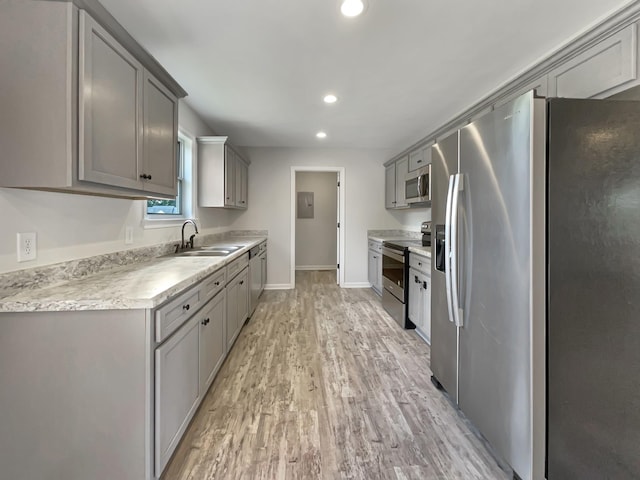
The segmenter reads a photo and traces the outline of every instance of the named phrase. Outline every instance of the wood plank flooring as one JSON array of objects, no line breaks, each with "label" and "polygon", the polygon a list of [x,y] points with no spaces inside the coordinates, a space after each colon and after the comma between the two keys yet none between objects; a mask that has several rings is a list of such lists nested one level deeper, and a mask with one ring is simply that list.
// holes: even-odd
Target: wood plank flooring
[{"label": "wood plank flooring", "polygon": [[251,321],[245,326],[166,471],[163,480],[264,479],[379,479],[410,480],[460,479],[505,480],[509,478],[470,430],[468,424],[430,382],[429,348],[414,332],[402,330],[382,309],[379,298],[368,289],[340,289],[335,284],[335,272],[296,272],[297,289],[287,291],[265,291]]}]

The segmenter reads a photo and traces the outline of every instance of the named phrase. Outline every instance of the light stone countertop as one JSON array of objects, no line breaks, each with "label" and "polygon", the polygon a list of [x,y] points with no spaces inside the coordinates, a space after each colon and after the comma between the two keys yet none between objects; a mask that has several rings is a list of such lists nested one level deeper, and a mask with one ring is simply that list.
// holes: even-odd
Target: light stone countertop
[{"label": "light stone countertop", "polygon": [[377,236],[368,236],[368,240],[372,240],[378,242],[390,241],[399,240],[415,240],[415,238],[408,236],[401,236],[395,235],[397,236],[383,236],[385,237]]},{"label": "light stone countertop", "polygon": [[243,248],[226,257],[188,257],[168,256],[155,258],[150,261],[117,267],[58,285],[22,291],[16,294],[0,299],[0,312],[68,311],[89,310],[150,309],[158,306],[174,295],[190,287],[247,252],[249,249],[267,239],[267,237],[235,237],[217,243],[226,244],[243,245]]},{"label": "light stone countertop", "polygon": [[409,252],[424,256],[428,258],[431,258],[431,246],[425,246],[421,247],[417,246],[413,247],[414,246],[410,247],[409,248]]}]

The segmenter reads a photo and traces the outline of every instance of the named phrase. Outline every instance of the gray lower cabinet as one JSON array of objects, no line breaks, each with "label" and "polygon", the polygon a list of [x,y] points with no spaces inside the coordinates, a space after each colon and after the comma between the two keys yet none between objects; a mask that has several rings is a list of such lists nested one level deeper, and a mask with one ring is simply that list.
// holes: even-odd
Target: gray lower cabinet
[{"label": "gray lower cabinet", "polygon": [[381,274],[382,264],[381,253],[373,250],[368,250],[368,257],[369,258],[368,265],[368,276],[369,282],[374,291],[380,295],[382,294],[382,285]]},{"label": "gray lower cabinet", "polygon": [[227,284],[227,312],[226,333],[227,351],[230,350],[238,335],[248,316],[249,285],[248,278],[248,268],[245,267],[240,273]]},{"label": "gray lower cabinet", "polygon": [[212,382],[224,359],[226,354],[225,331],[226,307],[226,291],[223,290],[210,300],[199,315],[200,332],[199,337],[199,350],[200,392],[204,396]]},{"label": "gray lower cabinet", "polygon": [[430,343],[431,323],[431,273],[430,275],[431,261],[429,258],[410,253],[410,266],[408,282],[408,315],[410,320],[415,324],[418,331],[425,340]]},{"label": "gray lower cabinet", "polygon": [[199,357],[199,316],[194,316],[157,349],[155,355],[156,370],[155,381],[155,473],[159,477],[178,444],[181,438],[198,406],[200,398]]},{"label": "gray lower cabinet", "polygon": [[[104,19],[100,22],[72,2],[0,2],[0,62],[3,66],[3,74],[0,78],[0,99],[4,110],[14,114],[0,116],[0,142],[5,150],[0,162],[0,186],[140,198],[149,196],[169,198],[176,195],[176,151],[178,108],[177,92],[184,93],[160,66],[142,54],[139,46],[129,37],[121,41],[104,28],[110,22]],[[37,131],[38,142],[31,141]]]},{"label": "gray lower cabinet", "polygon": [[382,243],[374,240],[368,240],[368,279],[372,288],[378,295],[382,295]]},{"label": "gray lower cabinet", "polygon": [[261,247],[261,251],[260,255],[261,263],[261,269],[262,273],[261,276],[260,295],[264,290],[266,285],[267,275],[267,246],[265,241]]}]

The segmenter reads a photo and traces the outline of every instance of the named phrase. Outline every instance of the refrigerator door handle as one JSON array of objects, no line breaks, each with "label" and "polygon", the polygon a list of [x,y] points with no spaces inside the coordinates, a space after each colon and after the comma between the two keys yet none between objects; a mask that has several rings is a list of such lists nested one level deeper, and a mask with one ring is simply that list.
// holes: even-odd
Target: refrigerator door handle
[{"label": "refrigerator door handle", "polygon": [[445,282],[447,302],[448,316],[449,321],[453,323],[454,321],[454,316],[452,300],[451,255],[451,225],[452,203],[454,191],[455,175],[451,175],[449,178],[449,184],[447,196],[445,216],[445,243],[444,260]]},{"label": "refrigerator door handle", "polygon": [[463,312],[460,306],[459,296],[458,261],[459,252],[458,247],[458,227],[459,193],[464,189],[464,183],[462,174],[456,174],[453,189],[453,195],[451,211],[451,273],[451,308],[455,325],[458,327],[463,327]]}]

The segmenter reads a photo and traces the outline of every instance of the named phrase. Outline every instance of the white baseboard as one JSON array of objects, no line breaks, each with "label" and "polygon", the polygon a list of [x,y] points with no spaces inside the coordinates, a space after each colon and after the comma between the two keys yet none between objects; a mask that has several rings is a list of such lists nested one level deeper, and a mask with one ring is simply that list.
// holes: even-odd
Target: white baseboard
[{"label": "white baseboard", "polygon": [[342,288],[371,288],[371,284],[367,282],[345,282],[342,286]]},{"label": "white baseboard", "polygon": [[295,269],[297,271],[319,271],[332,270],[336,270],[336,265],[310,265],[306,266],[296,266]]},{"label": "white baseboard", "polygon": [[292,289],[294,288],[292,284],[266,284],[265,286],[265,290],[287,290]]}]

